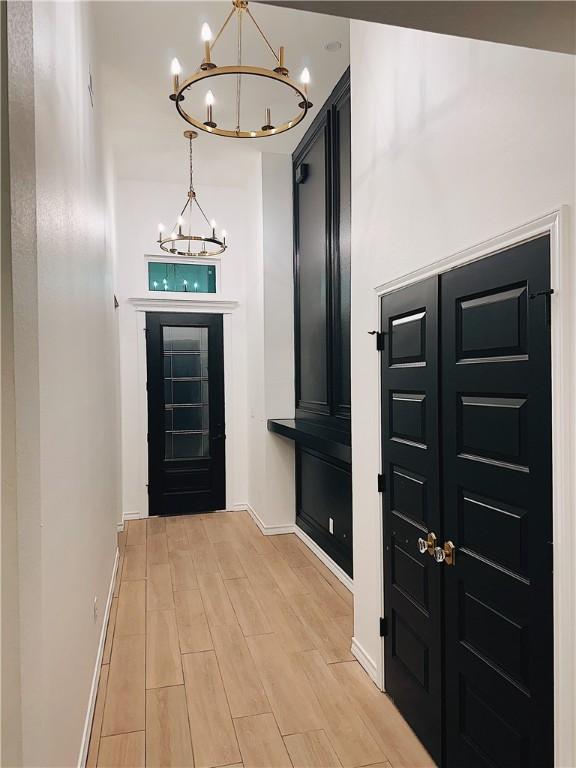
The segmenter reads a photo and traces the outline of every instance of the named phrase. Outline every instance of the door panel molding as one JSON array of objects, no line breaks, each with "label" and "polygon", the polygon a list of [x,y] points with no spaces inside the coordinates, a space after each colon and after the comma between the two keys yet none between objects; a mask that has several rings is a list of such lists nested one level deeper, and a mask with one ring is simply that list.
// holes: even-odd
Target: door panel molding
[{"label": "door panel molding", "polygon": [[[574,449],[573,428],[576,416],[572,394],[574,390],[573,313],[573,299],[569,288],[571,275],[569,259],[572,253],[568,206],[562,206],[540,217],[473,246],[380,285],[374,289],[374,320],[379,323],[381,297],[398,289],[495,254],[546,234],[550,236],[550,284],[555,293],[551,303],[552,433],[553,556],[554,560],[553,587],[554,676],[554,760],[556,765],[576,765],[576,744],[573,737],[572,723],[576,721],[576,611],[576,569],[573,556],[573,543],[576,539],[576,521],[572,513],[575,502],[575,484],[573,478]],[[379,660],[379,680],[382,690],[387,690],[384,675],[385,638]],[[380,553],[380,573],[384,573],[384,552],[382,547]],[[381,584],[381,609],[384,616],[384,588]],[[382,500],[380,496],[379,501],[382,514]]]}]

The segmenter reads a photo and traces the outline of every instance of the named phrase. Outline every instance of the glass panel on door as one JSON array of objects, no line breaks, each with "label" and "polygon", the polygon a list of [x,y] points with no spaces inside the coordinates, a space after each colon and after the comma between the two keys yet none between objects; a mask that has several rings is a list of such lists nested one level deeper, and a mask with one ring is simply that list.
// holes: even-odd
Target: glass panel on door
[{"label": "glass panel on door", "polygon": [[210,457],[209,422],[209,400],[208,327],[163,326],[164,409],[165,460],[179,460],[189,458],[206,458]]}]

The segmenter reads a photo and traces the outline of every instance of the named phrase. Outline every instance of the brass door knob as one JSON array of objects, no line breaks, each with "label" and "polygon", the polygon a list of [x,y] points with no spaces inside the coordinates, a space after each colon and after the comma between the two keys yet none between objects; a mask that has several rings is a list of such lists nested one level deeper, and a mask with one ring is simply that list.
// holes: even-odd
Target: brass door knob
[{"label": "brass door knob", "polygon": [[443,547],[435,547],[433,555],[437,563],[444,563],[447,565],[455,565],[455,554],[456,548],[452,541],[449,540],[444,543]]},{"label": "brass door knob", "polygon": [[419,538],[417,542],[418,548],[420,553],[423,554],[427,552],[430,556],[434,556],[437,539],[436,535],[432,532],[430,532],[427,537],[427,539]]}]

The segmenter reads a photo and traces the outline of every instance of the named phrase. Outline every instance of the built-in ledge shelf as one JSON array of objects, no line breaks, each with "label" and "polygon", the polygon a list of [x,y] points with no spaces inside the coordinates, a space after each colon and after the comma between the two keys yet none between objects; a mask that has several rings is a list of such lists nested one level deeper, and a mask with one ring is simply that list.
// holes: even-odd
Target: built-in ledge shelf
[{"label": "built-in ledge shelf", "polygon": [[347,463],[351,463],[351,435],[342,431],[332,429],[307,421],[292,419],[268,419],[267,426],[269,431],[294,441],[302,445],[338,459]]}]

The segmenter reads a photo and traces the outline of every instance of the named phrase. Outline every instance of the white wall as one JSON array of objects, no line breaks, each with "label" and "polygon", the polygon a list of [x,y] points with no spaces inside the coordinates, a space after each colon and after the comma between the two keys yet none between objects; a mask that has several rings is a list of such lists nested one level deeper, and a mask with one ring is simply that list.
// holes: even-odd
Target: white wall
[{"label": "white wall", "polygon": [[[68,766],[77,764],[116,549],[118,458],[115,451],[117,423],[114,356],[115,336],[111,264],[107,228],[97,101],[93,110],[87,90],[92,47],[90,9],[87,4],[58,2],[26,4],[9,4],[11,131],[15,356],[22,679],[23,765]],[[95,597],[99,608],[97,616],[92,615]]]},{"label": "white wall", "polygon": [[7,16],[5,3],[0,9],[0,108],[1,126],[0,181],[1,185],[0,200],[0,365],[1,495],[0,499],[1,519],[0,537],[1,589],[1,669],[0,674],[1,686],[0,764],[10,766],[21,765],[22,744],[21,735],[20,635],[17,502],[16,489],[16,444],[13,316],[10,213],[10,185],[8,119]]},{"label": "white wall", "polygon": [[[379,385],[378,358],[368,331],[379,326],[375,287],[528,222],[566,203],[572,221],[574,213],[575,74],[574,57],[351,21],[352,133],[352,408],[354,532],[355,638],[364,650],[378,680],[382,679],[381,648],[377,622],[382,610],[381,513],[375,478],[380,469]],[[574,254],[574,239],[569,244],[570,260]]]},{"label": "white wall", "polygon": [[271,418],[294,418],[294,362],[292,184],[292,164],[290,155],[263,153],[261,167],[261,233],[260,258],[252,263],[252,281],[257,289],[248,312],[247,354],[249,361],[250,435],[249,502],[262,524],[271,530],[293,525],[295,518],[294,446],[291,442],[267,431],[267,421]]}]

